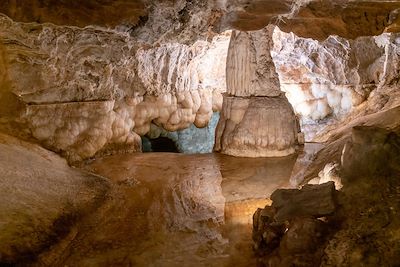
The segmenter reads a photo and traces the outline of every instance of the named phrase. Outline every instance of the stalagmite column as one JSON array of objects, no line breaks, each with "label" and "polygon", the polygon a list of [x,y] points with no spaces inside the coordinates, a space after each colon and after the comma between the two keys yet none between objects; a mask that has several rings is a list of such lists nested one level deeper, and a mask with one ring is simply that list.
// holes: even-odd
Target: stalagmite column
[{"label": "stalagmite column", "polygon": [[295,114],[287,99],[280,90],[279,81],[270,53],[270,49],[272,45],[272,35],[273,27],[269,26],[259,31],[249,32],[233,32],[229,46],[226,71],[227,85],[227,93],[224,97],[223,108],[216,133],[216,139],[215,150],[228,155],[248,157],[275,157],[284,156],[294,153],[298,143],[297,139],[298,129]]}]

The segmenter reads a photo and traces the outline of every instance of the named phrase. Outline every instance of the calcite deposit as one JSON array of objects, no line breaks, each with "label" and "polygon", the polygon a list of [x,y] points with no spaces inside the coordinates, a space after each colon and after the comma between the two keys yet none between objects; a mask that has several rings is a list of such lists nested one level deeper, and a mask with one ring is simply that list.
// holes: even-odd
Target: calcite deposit
[{"label": "calcite deposit", "polygon": [[229,33],[216,36],[211,42],[199,41],[190,46],[176,43],[169,43],[156,47],[145,47],[126,34],[105,29],[91,28],[80,29],[71,27],[59,27],[48,24],[19,24],[2,15],[0,22],[2,28],[1,41],[7,64],[6,74],[12,93],[18,96],[26,106],[20,116],[16,115],[16,119],[29,129],[33,137],[50,149],[64,153],[73,161],[84,159],[92,156],[101,151],[121,147],[129,151],[140,151],[140,135],[145,135],[149,130],[152,122],[170,131],[187,128],[193,123],[198,127],[205,127],[214,112],[221,110],[222,100],[221,91],[225,91],[225,64],[227,47],[229,42]]},{"label": "calcite deposit", "polygon": [[274,28],[271,26],[258,31],[252,32],[244,32],[234,31],[231,37],[226,66],[227,93],[231,95],[244,97],[253,96],[266,96],[273,97],[281,95],[279,84],[279,80],[276,74],[275,66],[272,60],[270,50],[273,44],[271,36]]},{"label": "calcite deposit", "polygon": [[306,37],[323,40],[331,35],[338,35],[350,39],[354,39],[360,36],[367,36],[378,35],[385,31],[398,31],[400,2],[396,0],[392,1],[370,0],[372,1],[348,0],[338,0],[334,1],[328,0],[258,0],[252,1],[228,0],[223,2],[226,4],[227,14],[224,18],[227,24],[236,29],[244,31],[251,31],[258,30],[271,23],[275,24],[287,32],[293,32],[301,36]]},{"label": "calcite deposit", "polygon": [[[316,266],[398,266],[400,257],[400,157],[400,63],[400,0],[116,0],[9,0],[0,2],[0,266],[267,266],[271,267]],[[185,155],[165,152],[206,153],[202,155]],[[211,153],[215,133],[215,153]],[[136,153],[145,150],[153,153]]]},{"label": "calcite deposit", "polygon": [[231,97],[225,96],[219,124],[217,128],[215,150],[229,155],[251,157],[277,157],[286,156],[294,153],[297,142],[297,137],[298,131],[297,122],[292,108],[285,97],[253,97],[249,98]]},{"label": "calcite deposit", "polygon": [[272,56],[278,73],[281,86],[281,90],[285,92],[296,113],[301,119],[302,129],[306,134],[306,140],[311,141],[316,133],[322,130],[325,126],[347,117],[354,109],[363,104],[369,99],[371,93],[378,91],[384,92],[389,85],[397,81],[398,73],[398,55],[397,34],[387,33],[378,36],[360,37],[354,40],[349,40],[336,36],[331,36],[322,42],[311,39],[298,37],[292,33],[285,33],[276,28],[273,36],[274,40],[274,46],[272,50]]},{"label": "calcite deposit", "polygon": [[228,155],[251,157],[275,157],[286,156],[294,153],[298,142],[298,122],[293,110],[287,99],[280,90],[279,81],[271,55],[273,27],[267,27],[262,30],[253,32],[233,32],[230,42],[226,67],[227,93],[224,97],[223,107],[220,120],[217,128],[215,150]]}]

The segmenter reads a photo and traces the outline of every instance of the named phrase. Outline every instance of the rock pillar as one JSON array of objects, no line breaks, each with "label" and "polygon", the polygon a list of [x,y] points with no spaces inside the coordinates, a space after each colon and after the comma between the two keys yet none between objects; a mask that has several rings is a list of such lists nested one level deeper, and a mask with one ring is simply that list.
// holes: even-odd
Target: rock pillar
[{"label": "rock pillar", "polygon": [[280,89],[279,80],[270,52],[272,44],[273,27],[267,27],[261,30],[252,32],[233,32],[229,46],[226,71],[227,85],[227,92],[224,96],[223,107],[216,133],[216,142],[214,150],[227,155],[249,157],[277,157],[289,155],[295,152],[298,141],[298,129],[295,115],[293,109]]}]

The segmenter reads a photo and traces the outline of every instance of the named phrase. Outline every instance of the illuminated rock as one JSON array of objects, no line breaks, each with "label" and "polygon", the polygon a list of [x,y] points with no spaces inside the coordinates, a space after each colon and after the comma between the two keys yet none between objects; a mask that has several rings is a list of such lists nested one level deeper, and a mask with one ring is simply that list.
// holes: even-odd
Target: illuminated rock
[{"label": "illuminated rock", "polygon": [[220,120],[217,129],[215,150],[228,155],[250,157],[277,157],[286,156],[295,152],[295,148],[297,144],[297,122],[292,108],[285,97],[253,97],[249,98],[231,97],[225,96]]}]

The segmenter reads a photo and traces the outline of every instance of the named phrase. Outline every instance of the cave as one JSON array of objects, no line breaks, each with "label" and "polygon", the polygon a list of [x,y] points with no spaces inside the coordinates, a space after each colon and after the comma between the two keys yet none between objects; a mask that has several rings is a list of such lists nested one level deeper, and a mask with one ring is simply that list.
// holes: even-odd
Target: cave
[{"label": "cave", "polygon": [[146,138],[147,137],[142,137],[142,151],[145,152],[168,152],[179,153],[179,151],[174,141],[167,137],[164,137],[160,136],[160,137],[152,139]]},{"label": "cave", "polygon": [[54,1],[27,0],[0,2],[0,266],[262,266],[266,267],[319,266],[400,266],[400,257],[400,1],[360,0],[262,0],[248,1],[226,0],[118,0]]}]

